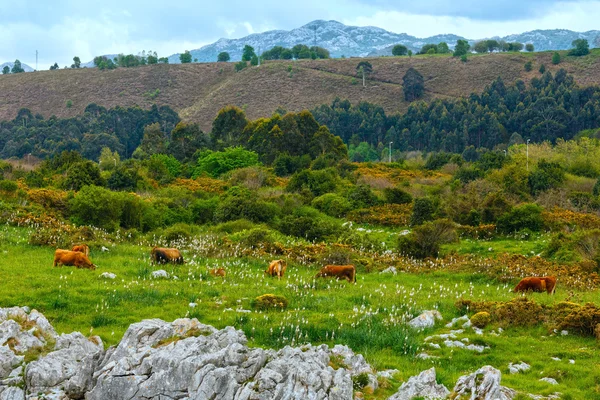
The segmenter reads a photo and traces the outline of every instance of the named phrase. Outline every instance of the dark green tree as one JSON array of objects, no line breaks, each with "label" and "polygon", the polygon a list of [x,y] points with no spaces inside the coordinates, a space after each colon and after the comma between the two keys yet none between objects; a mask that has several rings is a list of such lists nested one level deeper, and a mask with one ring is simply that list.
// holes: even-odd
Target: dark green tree
[{"label": "dark green tree", "polygon": [[218,54],[217,61],[220,62],[229,62],[230,60],[230,54],[227,52],[222,52]]},{"label": "dark green tree", "polygon": [[535,49],[533,44],[531,43],[527,43],[529,44],[526,44],[525,48],[527,52],[534,52]]},{"label": "dark green tree", "polygon": [[403,78],[403,89],[405,97],[405,100],[411,102],[419,98],[423,95],[425,89],[423,76],[417,71],[411,67],[406,73]]},{"label": "dark green tree", "polygon": [[407,55],[408,51],[408,49],[406,46],[399,44],[397,45],[395,45],[392,49],[392,55],[397,56],[402,56]]},{"label": "dark green tree", "polygon": [[362,61],[357,65],[356,70],[358,75],[363,77],[362,78],[363,82],[363,87],[366,87],[366,77],[372,73],[372,65],[367,61]]},{"label": "dark green tree", "polygon": [[73,59],[73,63],[71,67],[72,68],[80,68],[81,64],[81,61],[79,57],[77,56],[76,55]]},{"label": "dark green tree", "polygon": [[444,42],[442,42],[437,45],[437,53],[440,54],[446,54],[450,53],[450,50],[448,44]]},{"label": "dark green tree", "polygon": [[433,202],[428,198],[418,198],[414,200],[413,211],[410,221],[410,226],[417,226],[422,224],[425,222],[433,220],[433,216],[435,209]]},{"label": "dark green tree", "polygon": [[4,74],[9,74],[10,72],[10,68],[8,66],[4,66],[2,72]]},{"label": "dark green tree", "polygon": [[157,53],[157,52],[148,51],[147,56],[147,63],[148,65],[152,65],[157,64],[159,59]]},{"label": "dark green tree", "polygon": [[59,69],[59,67],[57,63],[53,63],[55,64],[51,66],[50,69],[51,70],[55,70]]},{"label": "dark green tree", "polygon": [[546,72],[546,68],[544,64],[541,64],[540,69],[539,67],[539,71],[542,75],[543,74]]},{"label": "dark green tree", "polygon": [[420,49],[419,54],[436,54],[437,52],[437,47],[439,47],[435,44],[433,44],[429,43],[431,44],[426,44],[422,46],[421,51]]},{"label": "dark green tree", "polygon": [[530,71],[532,70],[532,63],[533,62],[529,61],[525,63],[524,67],[525,71],[529,72]]},{"label": "dark green tree", "polygon": [[488,52],[488,48],[487,41],[478,41],[480,42],[476,42],[473,47],[473,50],[478,53],[484,53]]},{"label": "dark green tree", "polygon": [[211,135],[210,135],[213,146],[217,148],[222,148],[240,143],[242,133],[248,123],[244,111],[235,106],[227,106],[219,111],[212,125]]},{"label": "dark green tree", "polygon": [[15,61],[11,70],[12,73],[20,73],[25,72],[20,61],[17,59]]},{"label": "dark green tree", "polygon": [[572,42],[573,49],[569,50],[569,55],[574,56],[583,56],[589,54],[589,44],[587,40],[585,39],[577,39]]},{"label": "dark green tree", "polygon": [[561,57],[559,53],[558,52],[554,52],[552,57],[552,61],[553,65],[557,65],[560,64],[561,60]]},{"label": "dark green tree", "polygon": [[101,176],[99,167],[91,161],[85,159],[85,161],[73,164],[66,172],[67,177],[64,183],[64,187],[69,190],[79,191],[84,186],[91,185],[104,186],[105,182]]},{"label": "dark green tree", "polygon": [[257,55],[256,54],[254,48],[249,45],[245,45],[243,49],[242,60],[247,62],[252,60],[253,57]]},{"label": "dark green tree", "polygon": [[464,40],[458,40],[455,46],[454,52],[453,55],[455,57],[460,57],[467,54],[469,52],[470,48],[468,41]]},{"label": "dark green tree", "polygon": [[183,65],[183,63],[191,63],[192,61],[192,55],[187,49],[184,53],[180,54],[179,59],[180,57],[180,61]]}]

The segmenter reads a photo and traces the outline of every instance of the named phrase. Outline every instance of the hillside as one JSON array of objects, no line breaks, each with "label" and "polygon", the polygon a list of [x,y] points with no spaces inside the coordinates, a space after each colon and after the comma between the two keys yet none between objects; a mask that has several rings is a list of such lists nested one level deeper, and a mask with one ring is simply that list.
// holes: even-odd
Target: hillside
[{"label": "hillside", "polygon": [[[274,61],[236,73],[232,63],[187,64],[183,65],[158,65],[108,71],[93,69],[42,71],[30,74],[0,75],[0,93],[9,94],[0,96],[0,120],[13,119],[20,108],[25,107],[46,117],[53,115],[64,117],[80,114],[89,103],[96,103],[105,107],[138,105],[146,109],[153,104],[168,105],[180,113],[182,118],[200,123],[204,130],[208,130],[215,115],[224,105],[233,104],[243,108],[250,118],[269,116],[279,107],[293,112],[331,102],[335,97],[346,98],[355,103],[363,100],[382,105],[388,113],[402,112],[409,108],[403,97],[402,76],[412,66],[423,74],[426,82],[425,100],[466,96],[473,92],[480,92],[499,75],[508,84],[520,78],[527,82],[540,75],[538,69],[542,63],[553,73],[562,67],[567,70],[581,86],[600,84],[600,50],[595,50],[588,56],[575,59],[567,56],[559,66],[551,65],[551,53],[518,54],[508,53],[472,56],[466,64],[449,56],[429,56],[369,59],[373,66],[373,73],[365,89],[355,75],[357,59],[312,60],[292,62],[286,61]],[[522,66],[530,59],[533,63],[533,70],[527,73]],[[67,108],[68,99],[73,104]]]}]

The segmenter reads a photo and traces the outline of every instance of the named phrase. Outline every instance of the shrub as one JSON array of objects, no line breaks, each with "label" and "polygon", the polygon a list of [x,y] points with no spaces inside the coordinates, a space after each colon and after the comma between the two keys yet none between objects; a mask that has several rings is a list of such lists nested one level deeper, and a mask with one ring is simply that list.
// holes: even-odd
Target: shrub
[{"label": "shrub", "polygon": [[161,154],[153,154],[150,158],[151,163],[161,163],[164,167],[170,176],[174,178],[179,176],[182,171],[182,167],[181,163],[176,158],[171,155]]},{"label": "shrub", "polygon": [[214,213],[214,218],[216,222],[223,222],[241,219],[247,219],[254,222],[266,222],[270,221],[279,214],[279,209],[275,204],[266,202],[258,199],[254,193],[245,188],[236,186],[230,189],[221,199]]},{"label": "shrub", "polygon": [[552,57],[552,61],[553,65],[557,65],[560,64],[561,60],[561,57],[559,53],[558,52],[554,52]]},{"label": "shrub", "polygon": [[282,154],[277,157],[273,163],[273,170],[276,175],[281,177],[290,175],[300,170],[309,168],[311,163],[311,159],[308,154],[301,156],[291,156],[287,154]]},{"label": "shrub", "polygon": [[275,180],[272,174],[265,167],[258,167],[250,167],[238,169],[232,172],[229,182],[232,186],[242,185],[250,189],[258,189],[264,186],[270,186],[275,184]]},{"label": "shrub", "polygon": [[433,202],[428,198],[417,198],[414,202],[412,216],[411,214],[410,225],[415,226],[423,224],[424,222],[433,220],[433,214],[435,210]]},{"label": "shrub", "polygon": [[483,177],[483,172],[479,169],[472,166],[465,166],[467,167],[462,167],[455,173],[454,177],[464,184],[468,183],[475,180]]},{"label": "shrub", "polygon": [[444,219],[426,223],[417,227],[408,235],[400,236],[398,240],[398,250],[405,255],[421,259],[429,257],[437,257],[442,244],[450,243],[458,240],[456,229],[456,225],[452,221]]},{"label": "shrub", "polygon": [[334,193],[327,193],[323,195],[314,199],[311,204],[313,207],[332,217],[343,217],[346,213],[352,209],[350,202],[345,198]]},{"label": "shrub", "polygon": [[542,158],[538,163],[537,170],[531,173],[528,178],[528,182],[531,193],[534,195],[538,194],[543,191],[558,187],[565,179],[565,171],[559,163],[549,162]]},{"label": "shrub", "polygon": [[576,307],[561,320],[557,325],[556,330],[564,330],[588,336],[593,336],[597,334],[597,329],[600,322],[600,309],[594,303],[588,303],[583,306]]},{"label": "shrub", "polygon": [[278,227],[279,231],[287,235],[303,238],[312,241],[324,241],[328,236],[337,235],[341,230],[339,223],[313,209],[305,207],[295,210],[294,215],[288,215],[281,220]]},{"label": "shrub", "polygon": [[400,226],[407,226],[409,223],[412,211],[412,206],[408,204],[399,205],[393,204],[387,204],[389,205],[378,206],[364,209],[354,210],[347,214],[347,219],[359,223],[397,227]]},{"label": "shrub", "polygon": [[192,235],[192,228],[187,224],[179,223],[167,228],[163,231],[161,236],[168,242],[178,241],[184,239],[189,239]]},{"label": "shrub", "polygon": [[397,187],[395,188],[385,188],[383,192],[384,192],[384,196],[387,203],[392,204],[410,204],[413,200],[411,195],[402,189]]},{"label": "shrub", "polygon": [[514,208],[500,217],[497,222],[497,229],[501,232],[507,234],[513,233],[524,229],[528,229],[534,232],[538,232],[542,230],[543,226],[542,209],[541,207],[535,204],[525,204]]},{"label": "shrub", "polygon": [[193,202],[191,206],[193,222],[197,224],[204,224],[209,223],[214,221],[214,215],[219,203],[219,197],[214,197],[206,200],[200,199]]},{"label": "shrub", "polygon": [[347,196],[349,200],[354,208],[365,208],[375,206],[380,204],[380,201],[368,185],[355,185],[349,192]]},{"label": "shrub", "polygon": [[430,170],[437,170],[449,163],[451,158],[452,158],[452,154],[443,152],[436,153],[432,153],[428,158],[424,166],[425,169]]},{"label": "shrub", "polygon": [[134,191],[137,187],[138,182],[142,179],[139,175],[136,170],[130,169],[123,166],[120,166],[112,173],[107,181],[107,187],[113,190]]},{"label": "shrub", "polygon": [[105,185],[105,181],[101,176],[99,167],[91,161],[87,160],[75,163],[70,166],[67,171],[67,177],[64,183],[66,189],[78,191],[83,187],[88,185],[103,186]]},{"label": "shrub", "polygon": [[304,189],[309,190],[313,196],[320,196],[326,193],[335,191],[337,185],[338,177],[336,171],[332,169],[327,169],[323,170],[319,170],[315,171],[307,170],[300,171],[292,176],[286,188],[287,191],[294,192],[300,192]]},{"label": "shrub", "polygon": [[478,328],[483,328],[490,323],[491,319],[491,315],[487,312],[483,311],[475,314],[470,318],[470,321],[472,325]]},{"label": "shrub", "polygon": [[7,193],[13,194],[14,193],[18,190],[18,185],[16,182],[9,180],[0,180],[0,191]]},{"label": "shrub", "polygon": [[36,246],[45,246],[61,248],[70,248],[71,243],[71,239],[68,232],[64,229],[60,228],[42,228],[34,231],[31,235],[29,239],[29,244]]},{"label": "shrub", "polygon": [[525,71],[529,72],[530,71],[532,70],[533,66],[531,61],[529,61],[525,63],[524,67]]},{"label": "shrub", "polygon": [[205,173],[213,177],[217,177],[225,173],[235,169],[248,167],[260,164],[257,153],[252,151],[246,150],[240,146],[238,147],[229,147],[222,151],[218,152],[207,150],[200,153],[197,163],[197,167],[193,170],[193,179]]},{"label": "shrub", "polygon": [[236,63],[234,67],[236,72],[240,72],[241,71],[247,67],[247,62],[243,61],[238,61],[240,62]]},{"label": "shrub", "polygon": [[115,230],[119,225],[121,215],[123,211],[123,205],[118,196],[109,190],[95,186],[84,186],[69,202],[69,209],[72,221],[78,225],[91,225],[111,231]]},{"label": "shrub", "polygon": [[268,310],[285,310],[288,306],[288,301],[285,297],[277,295],[271,294],[264,294],[253,299],[251,303],[252,308],[263,311]]}]

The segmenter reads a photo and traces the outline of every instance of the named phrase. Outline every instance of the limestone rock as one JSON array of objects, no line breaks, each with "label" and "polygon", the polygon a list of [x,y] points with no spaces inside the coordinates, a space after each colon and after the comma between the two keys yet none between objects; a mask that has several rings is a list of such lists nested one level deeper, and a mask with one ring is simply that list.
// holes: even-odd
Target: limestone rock
[{"label": "limestone rock", "polygon": [[0,346],[0,380],[7,378],[11,373],[23,360],[24,356],[18,356],[13,353],[8,346]]},{"label": "limestone rock", "polygon": [[171,276],[164,270],[155,270],[157,271],[153,271],[151,275],[153,279],[167,279]]},{"label": "limestone rock", "polygon": [[512,374],[516,374],[522,372],[528,371],[531,368],[529,364],[522,362],[521,362],[517,364],[509,363],[509,372]]},{"label": "limestone rock", "polygon": [[440,312],[436,310],[429,310],[422,313],[422,314],[408,322],[409,326],[415,329],[420,329],[429,328],[434,326],[436,320],[442,320],[442,316]]},{"label": "limestone rock", "polygon": [[105,272],[99,275],[100,279],[101,278],[114,280],[116,278],[116,274],[108,272]]},{"label": "limestone rock", "polygon": [[544,377],[539,380],[548,383],[552,385],[558,385],[558,382],[553,378],[548,377]]},{"label": "limestone rock", "polygon": [[501,375],[500,371],[490,366],[484,366],[472,374],[459,377],[453,391],[453,395],[458,396],[466,396],[471,399],[476,400],[510,400],[516,395],[516,391],[500,385]]},{"label": "limestone rock", "polygon": [[435,367],[422,372],[417,376],[410,377],[407,382],[403,383],[396,394],[388,398],[388,400],[410,400],[416,397],[421,397],[427,399],[444,399],[451,393],[444,385],[438,384],[437,385]]},{"label": "limestone rock", "polygon": [[395,267],[391,266],[387,268],[380,272],[382,274],[391,274],[396,275],[397,273],[397,269]]}]

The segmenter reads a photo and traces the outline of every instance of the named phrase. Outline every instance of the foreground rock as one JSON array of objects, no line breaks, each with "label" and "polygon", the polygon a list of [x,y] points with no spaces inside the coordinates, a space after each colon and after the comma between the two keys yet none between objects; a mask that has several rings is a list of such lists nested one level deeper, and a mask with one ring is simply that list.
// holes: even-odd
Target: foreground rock
[{"label": "foreground rock", "polygon": [[516,395],[516,391],[500,385],[501,375],[500,371],[490,366],[484,366],[472,374],[460,377],[455,386],[453,392],[453,398],[462,398],[461,396],[474,400],[510,400]]},{"label": "foreground rock", "polygon": [[436,310],[429,310],[422,313],[422,314],[408,322],[409,326],[415,329],[421,329],[430,328],[435,325],[436,320],[442,320],[442,316],[440,312]]},{"label": "foreground rock", "polygon": [[414,398],[437,399],[444,399],[451,393],[444,385],[438,384],[437,385],[435,368],[430,369],[422,372],[417,376],[412,377],[400,387],[397,393],[389,398],[387,400],[410,400]]}]

